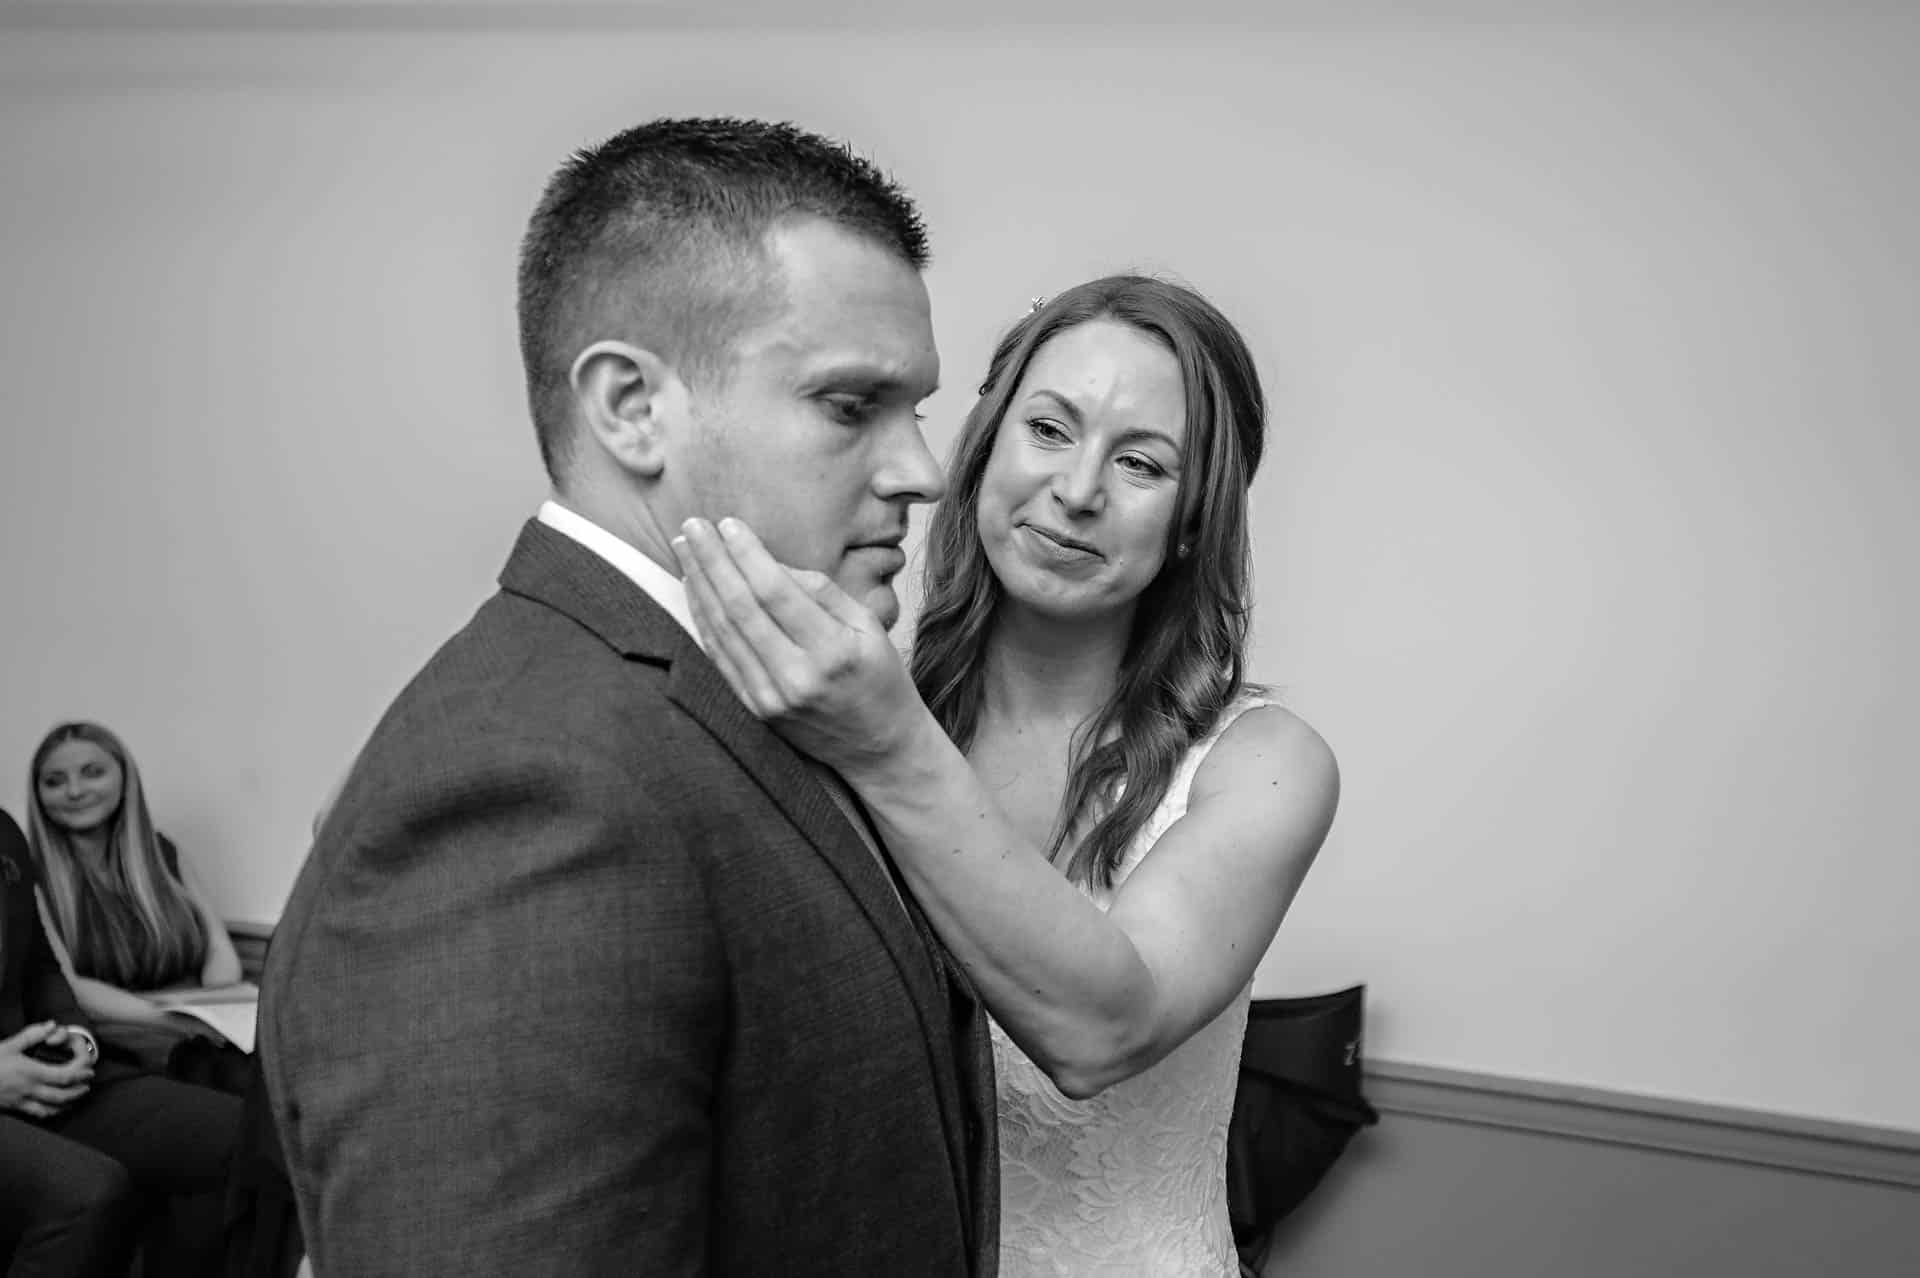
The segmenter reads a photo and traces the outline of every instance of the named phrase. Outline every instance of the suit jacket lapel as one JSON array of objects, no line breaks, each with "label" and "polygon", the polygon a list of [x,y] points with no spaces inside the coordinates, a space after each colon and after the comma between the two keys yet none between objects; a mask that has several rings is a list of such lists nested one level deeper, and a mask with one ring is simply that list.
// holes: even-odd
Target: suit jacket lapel
[{"label": "suit jacket lapel", "polygon": [[959,1039],[965,1077],[961,1081],[961,1104],[966,1107],[969,1138],[965,1147],[971,1213],[972,1243],[976,1259],[975,1274],[980,1278],[991,1278],[997,1270],[1000,1229],[1000,1172],[998,1106],[992,1044],[986,1025],[987,1012],[983,1005],[969,1001],[970,1024]]},{"label": "suit jacket lapel", "polygon": [[[696,648],[692,656],[675,661],[669,677],[668,697],[707,727],[834,869],[871,922],[895,963],[921,1022],[954,1181],[975,1249],[994,1243],[997,1233],[981,1235],[997,1216],[997,1201],[985,1203],[978,1159],[984,1143],[988,1157],[994,1157],[991,1064],[981,1012],[966,982],[951,972],[949,959],[902,884],[897,894],[889,876],[800,757],[746,709],[712,663]],[[979,1111],[982,1079],[987,1079],[984,1124]],[[974,1056],[987,1052],[984,1066]]]},{"label": "suit jacket lapel", "polygon": [[527,521],[498,579],[502,590],[540,602],[585,626],[621,655],[659,665],[668,665],[685,650],[698,654],[698,647],[674,618],[658,605],[639,586],[595,552],[537,520]]},{"label": "suit jacket lapel", "polygon": [[902,884],[901,893],[945,985],[951,1055],[940,1063],[943,1117],[956,1184],[964,1186],[977,1274],[990,1278],[997,1262],[999,1200],[998,1189],[998,1118],[993,1053],[986,1010],[967,976],[934,932],[917,902]]},{"label": "suit jacket lapel", "polygon": [[882,868],[798,755],[749,712],[705,655],[696,649],[674,662],[668,682],[668,697],[706,727],[826,860],[865,914],[893,958],[931,1040],[946,1044],[947,1030],[933,962]]},{"label": "suit jacket lapel", "polygon": [[[887,875],[802,759],[744,707],[711,661],[682,627],[626,576],[589,549],[534,519],[526,524],[499,580],[503,590],[542,602],[586,626],[626,657],[669,667],[668,696],[713,735],[831,866],[873,927],[893,961],[920,1020],[957,1185],[964,1198],[976,1197],[980,1186],[968,1166],[968,1152],[981,1142],[967,1138],[974,1101],[954,1054],[978,1047],[978,1041],[957,1041],[952,999],[964,996],[975,1017],[970,990],[950,991],[946,960],[923,920],[909,916]],[[980,1202],[965,1204],[977,1219]]]},{"label": "suit jacket lapel", "polygon": [[[951,1055],[934,1060],[941,1088],[940,1101],[955,1183],[967,1188],[973,1242],[997,1254],[998,1203],[997,1103],[991,1042],[986,1013],[971,983],[937,935],[889,856],[885,866],[942,984]],[[885,846],[864,808],[858,808],[858,819],[864,822],[876,848]],[[980,1274],[991,1274],[991,1268],[978,1268]]]}]

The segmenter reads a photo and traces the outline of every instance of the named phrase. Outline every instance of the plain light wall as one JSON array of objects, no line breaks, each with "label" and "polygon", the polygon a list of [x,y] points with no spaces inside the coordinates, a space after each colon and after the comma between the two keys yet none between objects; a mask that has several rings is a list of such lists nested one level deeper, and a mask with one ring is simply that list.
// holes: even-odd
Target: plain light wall
[{"label": "plain light wall", "polygon": [[1404,16],[1388,5],[1360,18],[1265,28],[753,31],[355,28],[238,33],[0,29],[0,496],[4,806],[19,813],[30,749],[56,718],[96,717],[124,732],[144,766],[156,811],[235,917],[273,919],[299,866],[315,806],[399,686],[480,601],[543,487],[521,397],[511,302],[515,244],[546,174],[572,148],[659,113],[789,117],[856,142],[919,195],[936,237],[930,282],[946,371],[928,433],[944,453],[996,335],[1038,295],[1119,267],[1172,271],[1210,293],[1248,332],[1274,402],[1268,457],[1254,490],[1258,612],[1252,665],[1333,742],[1346,784],[1337,826],[1260,977],[1267,995],[1370,983],[1372,1055],[1920,1130],[1915,723],[1919,722],[1915,387],[1920,22],[1906,15],[1476,19]]}]

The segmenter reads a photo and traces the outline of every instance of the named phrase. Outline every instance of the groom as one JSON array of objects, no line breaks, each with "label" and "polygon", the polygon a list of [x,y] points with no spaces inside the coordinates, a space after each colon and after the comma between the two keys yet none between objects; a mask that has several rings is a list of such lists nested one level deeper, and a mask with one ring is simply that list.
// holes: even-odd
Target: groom
[{"label": "groom", "polygon": [[945,483],[914,418],[939,375],[925,284],[926,236],[908,196],[846,149],[791,127],[736,120],[662,120],[635,128],[573,158],[552,178],[523,240],[519,281],[520,338],[532,415],[553,494],[522,531],[493,595],[403,691],[372,734],[322,825],[278,929],[263,978],[261,1052],[311,1258],[320,1278],[457,1275],[991,1275],[995,1267],[997,1198],[991,1070],[982,1012],[904,893],[847,792],[750,716],[696,643],[670,543],[688,516],[742,516],[785,562],[821,570],[891,623],[910,505],[937,499]]}]

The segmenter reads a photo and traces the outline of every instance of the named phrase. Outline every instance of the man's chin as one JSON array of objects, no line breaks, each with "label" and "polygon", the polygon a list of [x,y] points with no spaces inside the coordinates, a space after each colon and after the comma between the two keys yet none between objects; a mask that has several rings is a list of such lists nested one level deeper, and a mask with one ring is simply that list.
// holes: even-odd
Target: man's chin
[{"label": "man's chin", "polygon": [[868,586],[865,590],[854,595],[874,616],[884,629],[891,631],[899,619],[901,608],[898,596],[890,582],[880,582]]}]

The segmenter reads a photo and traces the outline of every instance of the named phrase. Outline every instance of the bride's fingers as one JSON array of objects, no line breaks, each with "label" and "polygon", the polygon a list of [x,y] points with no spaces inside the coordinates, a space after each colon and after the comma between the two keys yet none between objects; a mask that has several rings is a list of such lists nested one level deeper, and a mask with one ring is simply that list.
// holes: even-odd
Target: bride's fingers
[{"label": "bride's fingers", "polygon": [[759,606],[792,642],[803,648],[818,648],[840,639],[839,617],[823,608],[809,579],[823,575],[785,567],[767,551],[755,533],[741,520],[731,517],[722,519],[717,527],[719,540],[732,565],[751,590]]},{"label": "bride's fingers", "polygon": [[[793,640],[762,604],[761,591],[769,587],[753,583],[743,571],[733,551],[713,525],[702,519],[690,519],[683,524],[683,541],[704,576],[727,622],[754,648],[771,673],[791,664],[795,655]],[[794,588],[784,569],[760,551],[764,566],[790,590]],[[756,575],[765,576],[762,564],[755,567]]]},{"label": "bride's fingers", "polygon": [[705,584],[711,602],[718,614],[716,620],[736,629],[759,624],[764,630],[769,624],[750,584],[745,580],[713,525],[702,519],[690,519],[683,524],[682,534],[671,543],[689,580],[697,579]]},{"label": "bride's fingers", "polygon": [[763,676],[744,670],[727,645],[708,639],[705,651],[728,685],[751,714],[763,720],[769,717],[771,697],[769,686]]},{"label": "bride's fingers", "polygon": [[835,582],[824,574],[810,574],[808,579],[799,582],[817,605],[842,625],[856,631],[867,630],[883,630],[871,611],[849,595]]},{"label": "bride's fingers", "polygon": [[788,714],[814,706],[834,687],[835,671],[844,671],[858,651],[858,629],[841,621],[814,600],[808,583],[826,578],[806,570],[791,570],[771,557],[748,527],[736,519],[722,520],[726,533],[700,520],[687,521],[685,539],[734,635],[750,648],[777,700],[765,707],[776,714]]},{"label": "bride's fingers", "polygon": [[685,582],[690,607],[708,654],[734,691],[758,717],[764,718],[783,703],[773,680],[751,644],[744,639],[730,620],[701,564],[692,557],[681,539],[675,539],[674,547],[686,572]]}]

